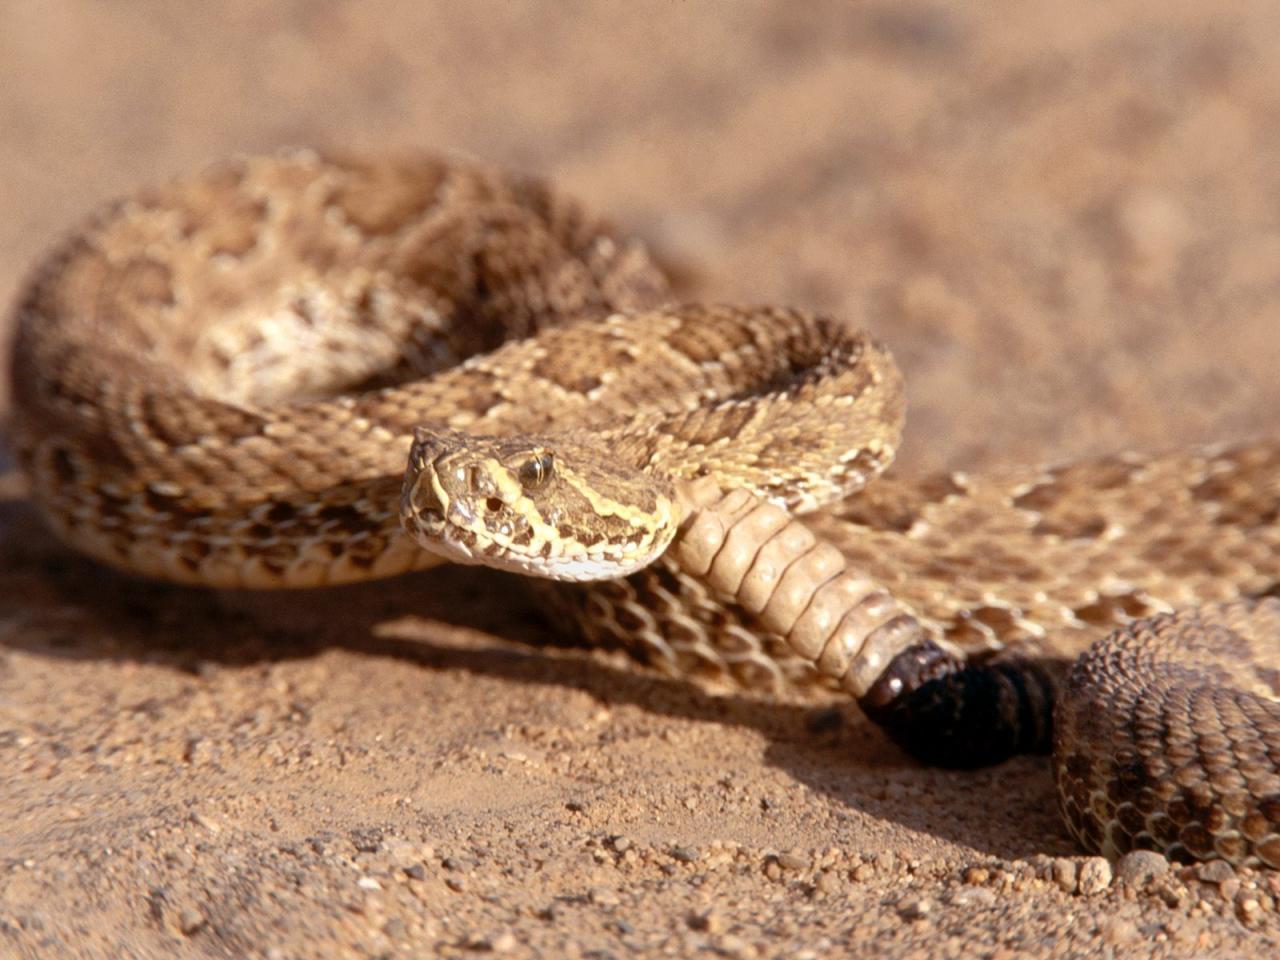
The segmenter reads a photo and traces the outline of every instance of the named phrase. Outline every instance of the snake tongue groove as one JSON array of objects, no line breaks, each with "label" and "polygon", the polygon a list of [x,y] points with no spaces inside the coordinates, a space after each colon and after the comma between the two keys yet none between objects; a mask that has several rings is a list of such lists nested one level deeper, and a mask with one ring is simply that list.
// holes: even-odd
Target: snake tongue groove
[{"label": "snake tongue groove", "polygon": [[845,323],[795,309],[668,304],[670,288],[645,249],[537,180],[438,156],[349,157],[298,150],[228,161],[104,207],[40,262],[15,308],[12,439],[36,503],[58,535],[90,556],[138,574],[215,587],[311,587],[403,573],[445,560],[491,565],[548,580],[539,595],[590,642],[626,643],[662,670],[707,674],[785,693],[814,683],[843,690],[908,750],[930,762],[970,766],[1051,747],[1063,818],[1083,846],[1114,858],[1133,848],[1280,869],[1280,443],[1270,442],[919,479],[885,474],[902,436],[905,389],[888,350]]}]

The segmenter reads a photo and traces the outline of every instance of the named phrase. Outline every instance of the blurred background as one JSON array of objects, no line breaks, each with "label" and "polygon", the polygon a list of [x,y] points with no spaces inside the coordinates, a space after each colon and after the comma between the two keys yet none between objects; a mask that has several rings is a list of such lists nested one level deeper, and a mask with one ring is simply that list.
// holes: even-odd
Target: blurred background
[{"label": "blurred background", "polygon": [[411,147],[458,152],[545,175],[654,244],[687,277],[689,298],[793,304],[837,313],[874,330],[906,369],[911,408],[904,460],[914,467],[954,466],[1243,437],[1268,430],[1280,405],[1280,162],[1280,9],[1273,3],[864,2],[428,2],[421,0],[230,0],[200,5],[154,0],[0,0],[0,300],[9,303],[38,255],[100,201],[229,153],[303,144],[374,150]]}]

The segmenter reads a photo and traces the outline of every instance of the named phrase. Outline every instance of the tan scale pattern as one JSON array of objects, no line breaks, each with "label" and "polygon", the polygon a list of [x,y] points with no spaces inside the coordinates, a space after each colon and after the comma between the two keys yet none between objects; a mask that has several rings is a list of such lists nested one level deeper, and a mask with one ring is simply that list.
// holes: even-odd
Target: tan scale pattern
[{"label": "tan scale pattern", "polygon": [[[859,693],[881,661],[923,631],[978,658],[1031,653],[1063,666],[1107,631],[1173,609],[1280,593],[1280,443],[1105,459],[1047,469],[1010,466],[974,476],[874,479],[892,458],[902,420],[902,389],[890,357],[871,341],[835,322],[794,311],[700,306],[659,309],[668,287],[645,253],[537,182],[439,158],[350,159],[301,152],[238,160],[107,207],[43,262],[17,306],[13,437],[40,507],[67,542],[104,561],[151,576],[216,586],[312,586],[397,573],[435,562],[400,531],[401,480],[416,428],[548,441],[592,442],[643,476],[668,479],[688,506],[689,489],[740,488],[720,503],[710,494],[684,517],[690,538],[630,579],[553,590],[590,640],[638,643],[658,666],[782,692],[824,677]],[[1087,700],[1065,697],[1059,708],[1059,774],[1065,815],[1083,843],[1113,855],[1131,844],[1277,866],[1274,835],[1274,730],[1275,610],[1246,602],[1133,626],[1081,666]],[[1123,680],[1114,672],[1127,642],[1175,663],[1226,635],[1219,660],[1257,672],[1252,681],[1219,664],[1205,673],[1207,696],[1171,692],[1151,658],[1137,657]],[[1126,795],[1137,762],[1122,738],[1154,743],[1126,706],[1131,688],[1178,709],[1179,725],[1142,758],[1146,786]],[[1094,714],[1116,724],[1109,739],[1074,732]]]},{"label": "tan scale pattern", "polygon": [[1140,621],[1122,629],[1110,643],[1091,649],[1074,667],[1056,722],[1055,772],[1061,786],[1060,803],[1068,826],[1084,845],[1115,858],[1134,848],[1167,850],[1176,859],[1216,859],[1280,868],[1280,663],[1280,601],[1270,598],[1215,607],[1211,615],[1195,608]]}]

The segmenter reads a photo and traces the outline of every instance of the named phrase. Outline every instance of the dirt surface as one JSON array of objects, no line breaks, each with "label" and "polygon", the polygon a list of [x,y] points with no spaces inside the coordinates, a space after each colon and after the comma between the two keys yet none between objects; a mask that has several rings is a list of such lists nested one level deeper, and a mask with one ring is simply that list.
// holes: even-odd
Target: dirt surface
[{"label": "dirt surface", "polygon": [[[905,370],[912,404],[904,471],[1237,439],[1272,431],[1280,402],[1280,24],[1274,3],[733,4],[708,0],[630,3],[222,2],[4,3],[0,76],[0,299],[11,300],[34,257],[98,201],[227,153],[295,144],[447,148],[545,174],[658,245],[698,298],[799,304],[857,318],[891,346]],[[450,570],[355,588],[282,596],[215,594],[135,581],[76,557],[46,533],[11,469],[0,481],[0,956],[31,957],[404,957],[428,955],[826,957],[1270,956],[1280,952],[1279,880],[1207,870],[1115,877],[1103,860],[1078,856],[1057,818],[1047,762],[1036,757],[968,774],[922,769],[893,748],[850,707],[764,702],[649,674],[619,656],[557,649],[511,581]]]}]

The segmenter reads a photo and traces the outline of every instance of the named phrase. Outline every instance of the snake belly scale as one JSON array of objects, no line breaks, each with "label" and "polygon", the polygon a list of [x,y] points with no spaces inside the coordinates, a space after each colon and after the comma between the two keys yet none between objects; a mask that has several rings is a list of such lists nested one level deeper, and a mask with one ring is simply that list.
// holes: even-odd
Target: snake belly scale
[{"label": "snake belly scale", "polygon": [[712,672],[759,689],[824,682],[850,693],[900,742],[922,757],[985,763],[1053,740],[1064,820],[1083,845],[1111,856],[1144,846],[1178,857],[1280,867],[1280,444],[1264,440],[1247,446],[918,479],[884,476],[903,427],[903,384],[889,354],[872,339],[839,321],[796,310],[670,304],[667,282],[646,252],[538,181],[435,157],[345,158],[295,151],[231,161],[108,206],[42,261],[16,306],[12,439],[37,504],[62,538],[97,559],[148,576],[220,587],[306,587],[403,573],[449,559],[545,577],[548,605],[592,642],[626,642],[666,670]]}]

